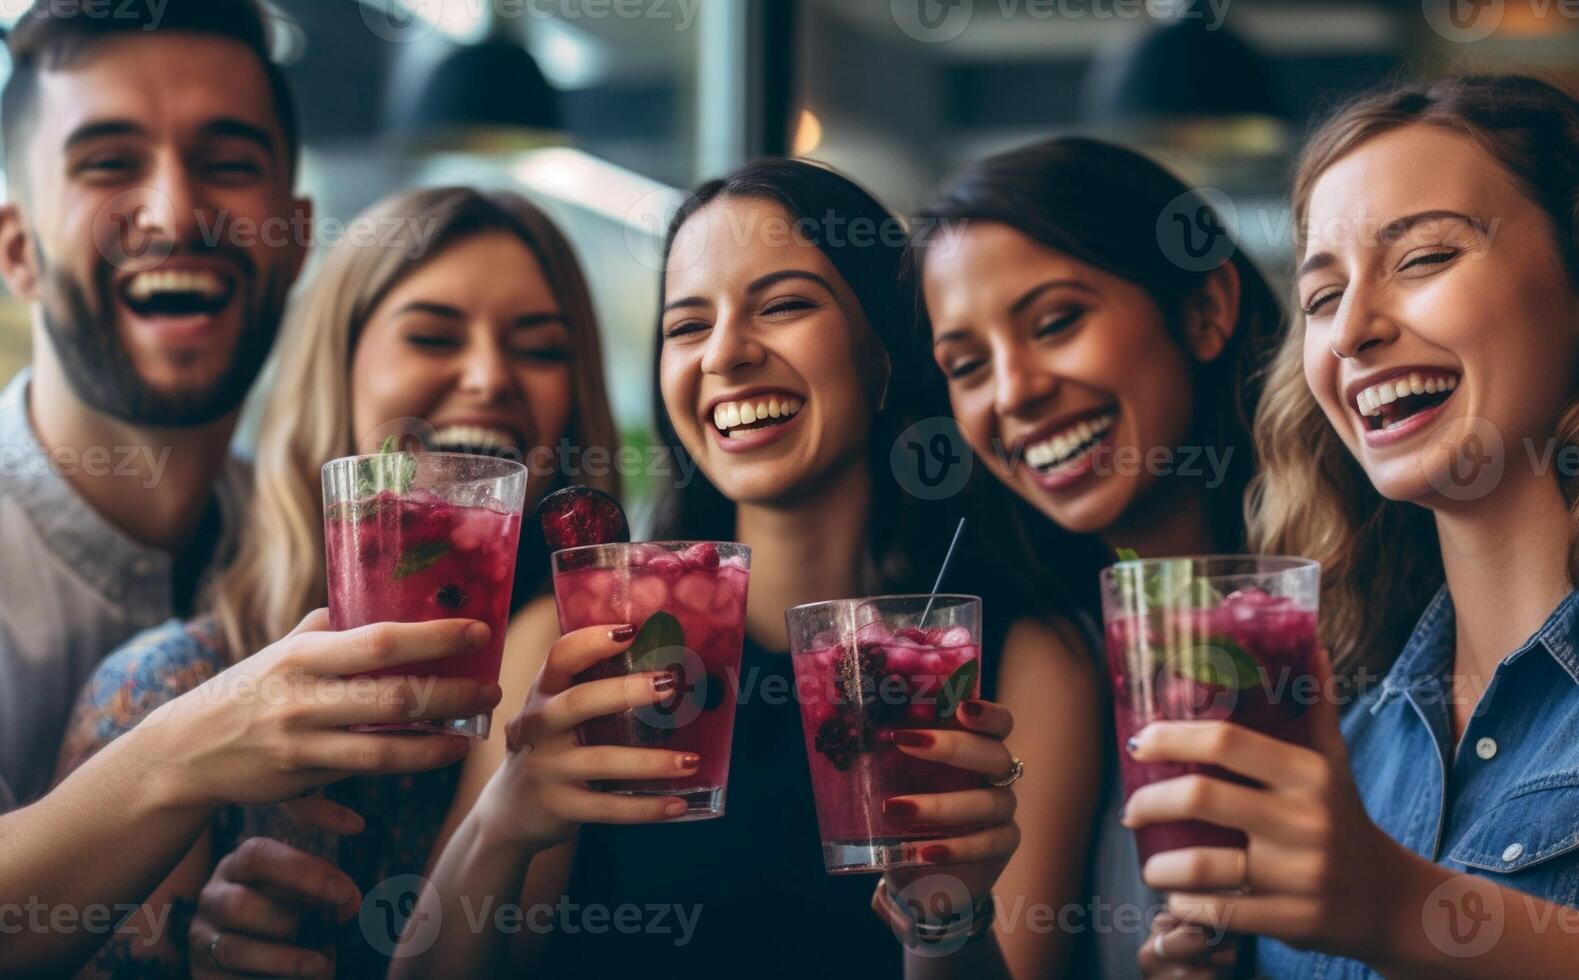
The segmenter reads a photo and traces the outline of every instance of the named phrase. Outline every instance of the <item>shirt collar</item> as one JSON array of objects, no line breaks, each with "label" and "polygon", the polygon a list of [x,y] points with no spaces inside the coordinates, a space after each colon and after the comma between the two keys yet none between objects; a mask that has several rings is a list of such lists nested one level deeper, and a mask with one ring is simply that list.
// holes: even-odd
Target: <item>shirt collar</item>
[{"label": "shirt collar", "polygon": [[1428,604],[1389,674],[1389,686],[1410,687],[1420,682],[1440,678],[1450,663],[1454,652],[1455,618],[1454,605],[1444,585]]},{"label": "shirt collar", "polygon": [[[87,504],[59,471],[76,458],[51,453],[40,444],[30,422],[29,403],[30,370],[24,368],[0,394],[0,500],[18,505],[57,559],[82,581],[115,605],[128,608],[155,624],[171,615],[171,556],[166,551],[137,542]],[[231,463],[217,484],[223,523],[222,542],[234,526],[239,509],[234,484],[244,470]]]},{"label": "shirt collar", "polygon": [[[1454,653],[1455,611],[1448,589],[1444,585],[1428,605],[1388,677],[1394,687],[1407,688],[1430,679],[1439,679],[1450,665]],[[1534,635],[1502,661],[1502,665],[1510,664],[1537,648],[1544,649],[1575,682],[1579,684],[1579,590],[1569,593]]]},{"label": "shirt collar", "polygon": [[1579,634],[1579,591],[1571,591],[1531,639],[1505,662],[1510,662],[1537,646],[1543,647],[1574,681],[1579,685],[1579,650],[1576,646],[1576,638]]}]

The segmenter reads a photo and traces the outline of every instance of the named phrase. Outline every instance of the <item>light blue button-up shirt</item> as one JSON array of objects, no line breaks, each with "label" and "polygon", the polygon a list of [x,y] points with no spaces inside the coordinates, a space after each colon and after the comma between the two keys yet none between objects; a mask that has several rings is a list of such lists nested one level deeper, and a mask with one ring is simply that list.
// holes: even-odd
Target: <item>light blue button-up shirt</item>
[{"label": "light blue button-up shirt", "polygon": [[[144,451],[139,447],[108,447],[92,461],[46,451],[32,431],[28,408],[29,373],[24,371],[0,393],[0,812],[35,799],[50,786],[66,721],[80,689],[102,658],[135,633],[164,621],[173,615],[170,553],[135,542],[85,502],[61,474],[76,465],[124,466],[127,454]],[[234,459],[224,469],[216,487],[222,531],[212,553],[221,559],[233,552],[230,529],[236,525],[248,488],[247,467]]]},{"label": "light blue button-up shirt", "polygon": [[[1571,593],[1533,636],[1501,662],[1456,747],[1452,738],[1452,689],[1449,678],[1455,647],[1454,607],[1444,588],[1429,605],[1399,659],[1380,685],[1353,704],[1343,723],[1355,776],[1368,813],[1385,832],[1414,852],[1445,867],[1486,877],[1496,883],[1559,905],[1579,906],[1579,645],[1579,592]],[[1378,976],[1356,961],[1295,951],[1284,944],[1262,939],[1258,944],[1260,973],[1266,977],[1356,980]],[[1537,906],[1504,909],[1508,915],[1542,914]],[[1454,941],[1474,942],[1468,931]]]}]

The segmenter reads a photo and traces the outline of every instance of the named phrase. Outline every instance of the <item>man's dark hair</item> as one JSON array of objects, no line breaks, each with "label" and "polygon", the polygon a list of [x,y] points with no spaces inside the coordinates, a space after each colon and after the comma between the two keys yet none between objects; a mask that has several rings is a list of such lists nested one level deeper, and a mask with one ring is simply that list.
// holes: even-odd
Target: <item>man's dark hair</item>
[{"label": "man's dark hair", "polygon": [[258,56],[268,80],[289,159],[294,170],[300,148],[297,115],[285,76],[270,54],[269,30],[264,13],[255,0],[138,0],[96,14],[76,5],[60,5],[57,0],[36,0],[13,28],[7,40],[12,65],[11,74],[0,97],[0,133],[3,137],[7,170],[14,188],[18,184],[26,134],[36,112],[39,73],[71,66],[88,57],[101,42],[117,38],[144,36],[155,33],[182,32],[202,34],[237,41]]}]

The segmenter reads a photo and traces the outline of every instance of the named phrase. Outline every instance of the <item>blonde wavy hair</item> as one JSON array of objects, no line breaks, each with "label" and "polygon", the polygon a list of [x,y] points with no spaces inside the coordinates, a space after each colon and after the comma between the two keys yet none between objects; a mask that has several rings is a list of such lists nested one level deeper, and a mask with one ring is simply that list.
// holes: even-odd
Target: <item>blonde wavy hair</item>
[{"label": "blonde wavy hair", "polygon": [[[358,452],[352,421],[351,366],[360,331],[385,296],[409,274],[459,240],[499,230],[516,235],[537,256],[569,329],[572,408],[568,437],[576,446],[618,448],[604,380],[597,322],[585,277],[568,241],[544,212],[517,194],[447,187],[404,192],[372,206],[356,224],[381,230],[376,244],[349,239],[330,254],[280,337],[278,369],[258,439],[254,498],[244,520],[238,557],[210,587],[206,600],[232,660],[240,659],[283,637],[311,610],[327,603],[320,474],[324,462]],[[618,476],[611,474],[582,481],[618,495]],[[528,547],[531,528],[525,528],[521,547]]]},{"label": "blonde wavy hair", "polygon": [[[1262,467],[1247,496],[1251,543],[1258,551],[1304,555],[1322,564],[1321,630],[1339,671],[1384,670],[1401,649],[1423,608],[1444,580],[1432,515],[1424,507],[1383,499],[1334,431],[1305,382],[1303,367],[1305,318],[1296,312],[1292,328],[1272,362],[1253,433]],[[1296,167],[1292,198],[1297,258],[1304,252],[1312,187],[1333,163],[1373,137],[1413,123],[1435,126],[1471,139],[1501,164],[1529,199],[1545,210],[1571,282],[1579,286],[1579,101],[1550,84],[1523,75],[1457,77],[1395,88],[1364,96],[1339,109],[1309,140]],[[1579,445],[1579,404],[1577,400],[1564,415],[1556,434],[1565,445]],[[1579,486],[1572,475],[1561,478],[1571,507],[1579,496]],[[1570,577],[1579,582],[1579,550],[1570,547]],[[1579,508],[1574,509],[1572,536],[1579,547]],[[1377,601],[1377,584],[1386,589],[1384,601]]]}]

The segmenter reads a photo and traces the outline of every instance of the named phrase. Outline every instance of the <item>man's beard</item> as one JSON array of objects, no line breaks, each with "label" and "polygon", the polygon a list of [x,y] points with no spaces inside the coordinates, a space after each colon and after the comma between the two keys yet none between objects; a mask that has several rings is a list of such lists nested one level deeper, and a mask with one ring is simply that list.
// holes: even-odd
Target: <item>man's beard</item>
[{"label": "man's beard", "polygon": [[44,324],[68,383],[78,399],[93,409],[129,425],[152,428],[189,428],[202,426],[229,415],[241,406],[271,351],[283,315],[285,290],[276,272],[252,300],[240,286],[236,301],[245,304],[242,327],[230,360],[220,378],[205,387],[173,393],[158,392],[143,380],[115,330],[116,306],[108,268],[100,270],[93,287],[99,304],[91,304],[88,291],[65,270],[54,272],[39,249],[37,256],[46,296],[42,306]]}]

